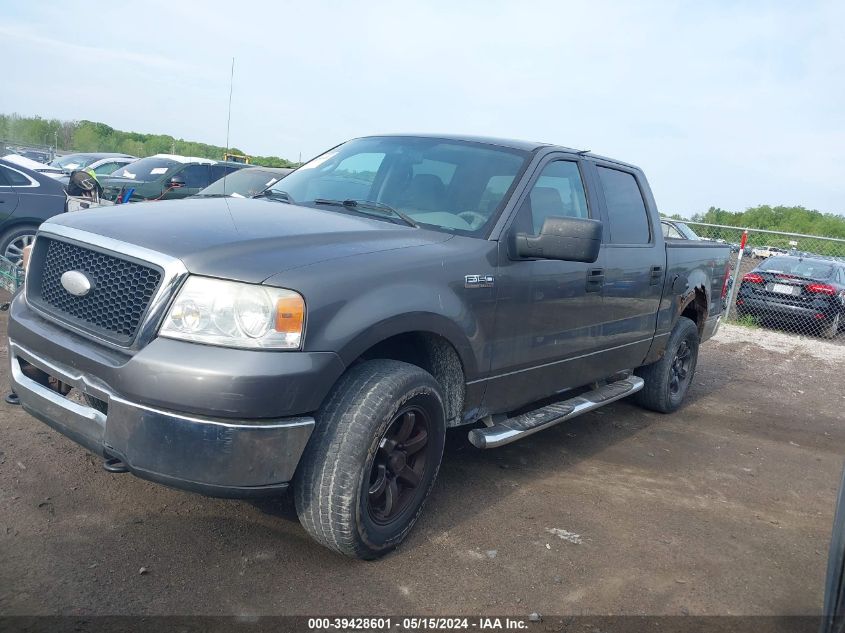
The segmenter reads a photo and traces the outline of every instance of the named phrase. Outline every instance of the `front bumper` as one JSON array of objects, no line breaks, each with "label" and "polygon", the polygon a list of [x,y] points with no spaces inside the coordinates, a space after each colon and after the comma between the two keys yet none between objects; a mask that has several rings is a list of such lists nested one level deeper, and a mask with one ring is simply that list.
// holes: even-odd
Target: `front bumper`
[{"label": "front bumper", "polygon": [[[291,479],[314,426],[312,416],[269,420],[239,421],[192,416],[133,403],[110,391],[101,381],[80,371],[45,358],[9,340],[12,386],[25,410],[97,455],[118,458],[125,463],[129,470],[140,477],[173,486],[215,496],[240,497],[273,494],[286,487]],[[84,398],[71,399],[55,389],[55,379],[73,388],[69,395],[74,393],[92,396],[102,403],[99,407],[89,406]]]}]

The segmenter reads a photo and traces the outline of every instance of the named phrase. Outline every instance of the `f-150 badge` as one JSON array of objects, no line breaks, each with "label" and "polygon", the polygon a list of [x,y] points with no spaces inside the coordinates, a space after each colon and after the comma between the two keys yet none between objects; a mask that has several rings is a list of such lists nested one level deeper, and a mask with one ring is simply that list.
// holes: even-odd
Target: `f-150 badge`
[{"label": "f-150 badge", "polygon": [[465,288],[489,288],[494,286],[494,277],[491,275],[480,275],[474,274],[474,275],[465,275]]}]

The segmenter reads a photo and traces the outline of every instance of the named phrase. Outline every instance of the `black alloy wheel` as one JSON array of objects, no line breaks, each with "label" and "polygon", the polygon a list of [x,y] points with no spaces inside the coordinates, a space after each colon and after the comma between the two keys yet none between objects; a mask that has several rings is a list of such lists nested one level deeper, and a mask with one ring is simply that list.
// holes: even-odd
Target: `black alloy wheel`
[{"label": "black alloy wheel", "polygon": [[424,450],[428,443],[430,422],[425,411],[419,407],[411,406],[404,409],[397,414],[382,438],[370,472],[368,498],[368,511],[373,521],[383,525],[389,523],[402,513],[415,496],[418,487],[425,478],[427,463],[427,451]]}]

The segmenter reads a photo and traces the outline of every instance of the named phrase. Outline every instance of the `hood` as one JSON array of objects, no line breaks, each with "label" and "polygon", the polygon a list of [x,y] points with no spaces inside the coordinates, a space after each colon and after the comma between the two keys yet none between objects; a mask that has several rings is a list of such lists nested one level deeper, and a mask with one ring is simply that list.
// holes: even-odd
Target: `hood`
[{"label": "hood", "polygon": [[338,211],[306,207],[265,200],[228,198],[224,199],[192,199],[134,203],[65,214],[51,219],[48,223],[62,225],[123,241],[179,258],[191,273],[255,283],[288,269],[355,255],[442,242],[450,238],[449,234],[415,228]]}]

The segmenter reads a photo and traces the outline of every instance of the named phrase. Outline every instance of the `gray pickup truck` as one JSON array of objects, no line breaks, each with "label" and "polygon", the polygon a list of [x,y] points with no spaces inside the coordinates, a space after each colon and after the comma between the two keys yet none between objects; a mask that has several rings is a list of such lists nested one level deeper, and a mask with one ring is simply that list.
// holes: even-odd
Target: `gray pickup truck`
[{"label": "gray pickup truck", "polygon": [[669,413],[680,406],[694,374],[699,345],[718,329],[728,269],[729,247],[707,242],[664,241],[650,187],[639,168],[586,152],[545,144],[469,137],[396,135],[353,139],[313,159],[255,199],[208,199],[147,203],[62,215],[40,226],[24,289],[12,303],[8,330],[12,385],[26,411],[105,459],[106,469],[216,496],[273,495],[291,487],[301,524],[317,541],[346,555],[373,559],[399,544],[412,528],[438,473],[447,428],[466,427],[471,443],[482,450],[500,446],[630,395],[648,409]]}]

